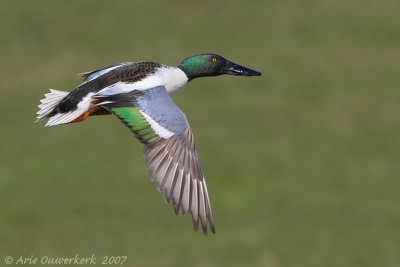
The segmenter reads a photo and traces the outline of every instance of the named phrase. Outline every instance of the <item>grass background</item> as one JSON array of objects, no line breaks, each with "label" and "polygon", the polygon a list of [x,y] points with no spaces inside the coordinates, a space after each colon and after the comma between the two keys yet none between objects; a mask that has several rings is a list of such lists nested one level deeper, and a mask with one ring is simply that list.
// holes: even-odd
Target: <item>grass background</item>
[{"label": "grass background", "polygon": [[[398,266],[400,259],[400,137],[400,74],[400,2],[392,0],[372,1],[297,1],[291,0],[277,1],[112,1],[2,1],[0,5],[0,198],[0,261],[3,266],[4,256],[69,257],[77,253],[83,258],[95,253],[99,262],[103,255],[128,255],[126,266]],[[251,79],[226,76],[196,80],[173,98],[187,115],[195,134],[197,147],[206,176],[217,228],[217,235],[205,237],[192,231],[190,216],[175,216],[148,178],[142,159],[141,146],[114,117],[92,118],[81,124],[44,128],[42,123],[33,123],[39,100],[49,88],[71,91],[80,81],[74,74],[128,60],[152,60],[176,66],[184,57],[203,52],[220,53],[233,61],[263,72],[263,76]]]}]

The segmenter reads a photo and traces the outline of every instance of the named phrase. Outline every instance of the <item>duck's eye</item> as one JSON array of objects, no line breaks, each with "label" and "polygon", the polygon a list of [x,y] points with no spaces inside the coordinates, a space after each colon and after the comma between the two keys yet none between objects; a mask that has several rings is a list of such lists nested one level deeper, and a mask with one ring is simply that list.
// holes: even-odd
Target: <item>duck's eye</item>
[{"label": "duck's eye", "polygon": [[214,57],[210,59],[212,60],[211,61],[214,63],[218,60],[216,59],[218,58]]}]

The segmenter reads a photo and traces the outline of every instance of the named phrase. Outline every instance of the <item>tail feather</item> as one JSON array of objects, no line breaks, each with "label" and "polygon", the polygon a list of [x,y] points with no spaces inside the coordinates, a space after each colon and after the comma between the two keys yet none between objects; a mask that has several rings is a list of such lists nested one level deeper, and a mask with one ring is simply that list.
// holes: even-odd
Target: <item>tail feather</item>
[{"label": "tail feather", "polygon": [[45,94],[45,98],[40,101],[39,109],[40,109],[37,113],[37,121],[39,121],[48,118],[48,121],[45,126],[50,126],[82,121],[86,119],[96,109],[90,109],[98,107],[92,103],[92,97],[94,94],[93,92],[89,93],[85,96],[77,103],[75,108],[69,112],[59,113],[53,113],[53,111],[62,100],[70,94],[67,92],[50,89],[50,93]]},{"label": "tail feather", "polygon": [[69,123],[69,122],[73,121],[82,115],[82,110],[81,110],[78,109],[73,111],[65,113],[59,113],[49,118],[49,119],[45,126],[51,126]]},{"label": "tail feather", "polygon": [[37,113],[37,121],[40,121],[46,118],[50,118],[49,119],[45,126],[50,126],[68,123],[74,120],[82,115],[83,111],[78,108],[73,111],[65,113],[60,113],[50,116],[50,115],[54,109],[60,102],[63,99],[70,93],[68,92],[50,89],[50,93],[45,94],[45,98],[39,101],[42,103],[38,106],[40,110]]},{"label": "tail feather", "polygon": [[45,98],[39,101],[42,103],[38,106],[40,110],[37,113],[37,121],[40,121],[48,117],[49,115],[57,105],[64,97],[68,95],[68,92],[60,91],[52,89],[50,89],[50,93],[45,94]]}]

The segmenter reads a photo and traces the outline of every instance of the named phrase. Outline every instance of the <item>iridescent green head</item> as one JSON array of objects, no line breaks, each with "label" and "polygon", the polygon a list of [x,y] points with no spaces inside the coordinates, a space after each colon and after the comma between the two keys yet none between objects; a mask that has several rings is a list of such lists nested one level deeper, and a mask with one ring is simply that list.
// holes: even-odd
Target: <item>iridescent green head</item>
[{"label": "iridescent green head", "polygon": [[219,55],[215,54],[201,54],[186,58],[182,62],[178,67],[183,70],[189,79],[189,81],[195,78],[201,77],[212,76],[216,76],[225,74],[241,76],[259,76],[262,74],[260,72],[244,67],[232,62],[227,60],[223,57]]}]

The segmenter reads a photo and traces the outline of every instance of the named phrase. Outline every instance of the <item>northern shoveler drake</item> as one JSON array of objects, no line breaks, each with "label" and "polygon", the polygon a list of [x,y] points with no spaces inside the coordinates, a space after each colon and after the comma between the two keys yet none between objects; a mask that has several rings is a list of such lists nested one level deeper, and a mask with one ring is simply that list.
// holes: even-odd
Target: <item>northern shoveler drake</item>
[{"label": "northern shoveler drake", "polygon": [[196,151],[192,132],[185,115],[175,104],[169,95],[177,91],[193,79],[201,77],[216,76],[226,74],[240,76],[261,76],[260,72],[236,64],[217,54],[202,54],[189,57],[183,60],[179,66],[174,67],[152,62],[124,62],[91,72],[83,73],[84,82],[70,92],[59,91],[51,89],[40,102],[37,120],[48,119],[47,126],[81,122],[90,116],[112,114],[121,120],[144,146],[144,159],[149,173],[150,179],[156,183],[158,190],[162,192],[166,201],[173,205],[176,214],[190,212],[192,216],[193,226],[196,232],[200,221],[204,234],[207,234],[208,228],[215,234],[215,228],[206,184]]}]

